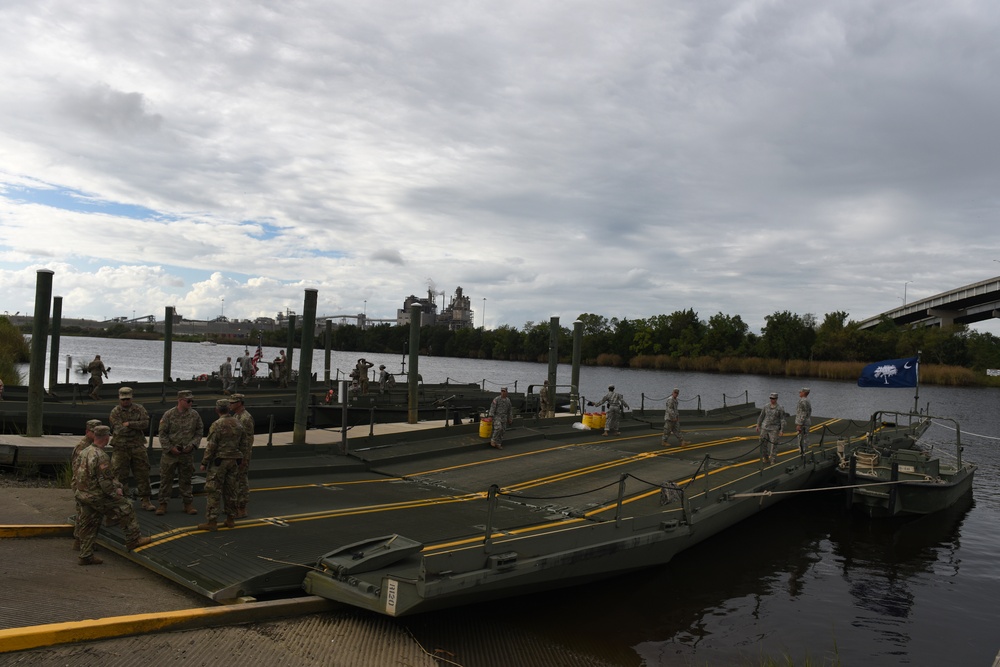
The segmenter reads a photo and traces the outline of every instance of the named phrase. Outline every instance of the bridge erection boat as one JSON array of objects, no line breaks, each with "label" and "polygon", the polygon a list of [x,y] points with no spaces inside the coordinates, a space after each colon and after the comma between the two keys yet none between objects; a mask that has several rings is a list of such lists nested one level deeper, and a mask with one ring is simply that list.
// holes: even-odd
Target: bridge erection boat
[{"label": "bridge erection boat", "polygon": [[[837,480],[846,487],[849,500],[855,508],[872,517],[886,517],[922,515],[943,511],[971,493],[976,465],[962,460],[961,430],[958,422],[953,419],[914,413],[876,412],[870,421],[873,426],[891,423],[903,431],[902,437],[889,438],[884,431],[872,427],[866,440],[856,442],[845,449],[836,471]],[[918,439],[934,425],[948,432],[954,452],[953,458],[942,446],[936,450],[922,448]]]}]

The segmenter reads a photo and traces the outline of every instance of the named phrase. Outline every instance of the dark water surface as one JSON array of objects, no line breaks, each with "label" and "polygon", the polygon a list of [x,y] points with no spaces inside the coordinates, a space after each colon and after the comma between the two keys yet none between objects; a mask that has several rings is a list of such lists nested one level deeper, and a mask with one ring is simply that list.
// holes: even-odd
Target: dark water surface
[{"label": "dark water surface", "polygon": [[[979,464],[972,501],[945,514],[902,522],[871,521],[845,512],[839,493],[815,493],[790,500],[685,552],[665,566],[580,587],[399,620],[429,649],[442,648],[460,665],[711,665],[758,664],[761,656],[800,664],[885,665],[990,665],[1000,649],[1000,495],[999,491],[1000,390],[920,387],[920,408],[960,421],[966,459]],[[714,407],[750,400],[762,404],[770,391],[779,391],[784,408],[793,410],[800,385],[810,385],[815,415],[864,420],[876,409],[910,410],[914,403],[914,390],[860,389],[853,383],[737,375],[716,375],[584,367],[581,371],[581,393],[599,397],[612,382],[632,406],[660,407],[674,385],[682,389],[683,408]],[[159,380],[162,376],[162,343],[63,337],[60,347],[60,382],[65,378],[65,355],[90,360],[96,352],[113,368],[111,380]],[[424,382],[454,381],[484,383],[488,387],[539,384],[547,376],[547,365],[424,357],[418,363]],[[226,356],[239,357],[243,346],[174,343],[172,376],[186,378],[217,369]],[[333,374],[351,369],[359,355],[398,373],[400,356],[333,352]],[[315,352],[313,370],[323,377],[324,352]],[[571,368],[560,364],[558,384],[569,384]],[[951,434],[931,429],[927,438],[944,442]],[[267,349],[265,359],[276,357],[277,348]]]}]

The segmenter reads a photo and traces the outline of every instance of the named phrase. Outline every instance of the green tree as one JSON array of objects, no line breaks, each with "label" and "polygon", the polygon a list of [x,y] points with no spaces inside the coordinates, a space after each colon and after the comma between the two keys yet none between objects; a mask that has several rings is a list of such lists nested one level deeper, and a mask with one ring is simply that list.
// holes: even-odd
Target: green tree
[{"label": "green tree", "polygon": [[702,353],[717,357],[740,356],[740,351],[745,349],[749,328],[739,315],[733,316],[726,315],[720,312],[710,317],[702,339]]},{"label": "green tree", "polygon": [[807,319],[787,311],[781,311],[765,317],[766,322],[758,345],[760,356],[764,357],[784,360],[793,359],[808,359],[816,336],[815,331],[809,323],[815,321],[811,316]]}]

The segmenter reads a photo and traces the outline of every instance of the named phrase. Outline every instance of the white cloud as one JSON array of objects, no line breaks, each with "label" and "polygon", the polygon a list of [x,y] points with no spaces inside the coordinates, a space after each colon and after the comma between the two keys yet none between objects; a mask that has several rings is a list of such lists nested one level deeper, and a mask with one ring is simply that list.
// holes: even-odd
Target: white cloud
[{"label": "white cloud", "polygon": [[[583,311],[633,318],[692,307],[705,319],[717,312],[740,315],[755,328],[777,309],[818,315],[842,309],[858,320],[897,306],[906,280],[911,299],[996,275],[998,158],[996,125],[999,9],[987,2],[886,4],[797,2],[699,3],[678,8],[651,2],[544,4],[307,2],[265,7],[232,1],[133,6],[100,0],[84,5],[54,0],[44,3],[12,2],[0,9],[0,267],[6,311],[33,304],[34,270],[53,267],[67,317],[161,312],[169,304],[189,317],[233,316],[250,317],[301,308],[305,287],[319,289],[319,310],[391,317],[409,293],[424,294],[428,276],[449,295],[460,284],[478,310],[487,298],[487,325],[574,318]],[[68,211],[18,193],[68,190],[109,206]]]}]

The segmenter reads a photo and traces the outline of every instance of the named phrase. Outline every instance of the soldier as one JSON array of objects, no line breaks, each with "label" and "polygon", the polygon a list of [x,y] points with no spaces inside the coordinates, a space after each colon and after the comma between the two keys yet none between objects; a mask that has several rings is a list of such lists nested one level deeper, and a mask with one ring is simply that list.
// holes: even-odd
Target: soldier
[{"label": "soldier", "polygon": [[678,397],[679,399],[679,389],[675,387],[666,402],[664,420],[663,443],[668,445],[668,439],[670,435],[676,435],[679,442],[679,446],[683,446],[687,444],[684,440],[680,431]]},{"label": "soldier", "polygon": [[93,555],[94,543],[100,524],[102,516],[119,517],[123,524],[126,540],[126,549],[131,550],[150,543],[150,537],[143,537],[131,503],[124,498],[122,487],[111,471],[110,461],[104,450],[108,443],[110,435],[110,427],[101,425],[94,427],[94,442],[82,451],[74,466],[73,485],[75,498],[81,507],[81,519],[79,523],[80,546],[79,565],[100,565],[104,561]]},{"label": "soldier", "polygon": [[766,464],[773,464],[777,461],[776,452],[778,442],[785,424],[786,414],[784,410],[777,402],[778,394],[772,392],[769,397],[769,404],[763,407],[757,421],[756,430],[760,435],[761,461]]},{"label": "soldier", "polygon": [[216,412],[219,418],[210,426],[201,466],[204,471],[209,463],[211,467],[207,475],[205,489],[207,497],[206,522],[197,526],[201,530],[216,531],[220,499],[223,503],[227,518],[224,525],[228,528],[233,528],[237,511],[238,474],[245,467],[244,456],[248,439],[244,428],[229,411],[229,400],[220,398],[216,403]]},{"label": "soldier", "polygon": [[91,376],[89,383],[91,387],[89,395],[93,400],[98,400],[100,389],[103,383],[103,378],[108,377],[109,370],[102,361],[100,355],[95,355],[94,360],[88,365],[87,369]]},{"label": "soldier", "polygon": [[811,403],[808,397],[810,393],[810,388],[802,388],[799,393],[799,400],[796,407],[796,413],[795,422],[798,435],[798,443],[800,454],[804,454],[806,446],[806,442],[811,422],[811,414],[812,412]]},{"label": "soldier", "polygon": [[502,449],[502,442],[507,426],[512,424],[513,414],[513,410],[511,402],[508,396],[508,387],[502,387],[500,395],[494,398],[491,404],[488,415],[492,418],[493,427],[490,445],[497,449]]},{"label": "soldier", "polygon": [[[75,470],[77,461],[82,451],[91,445],[94,441],[94,436],[93,429],[97,426],[101,425],[101,421],[97,419],[91,419],[86,422],[85,429],[85,435],[76,445],[71,455],[71,470]],[[80,536],[79,532],[83,513],[80,501],[76,501],[76,519],[74,527],[74,535],[73,550],[78,551],[80,548]],[[75,491],[75,485],[71,483],[71,488]]]},{"label": "soldier", "polygon": [[236,393],[229,398],[230,410],[243,427],[247,434],[248,440],[244,453],[244,464],[239,474],[236,508],[237,508],[236,518],[244,518],[248,516],[247,507],[250,493],[248,469],[252,454],[252,448],[254,440],[255,425],[254,420],[250,413],[245,408],[244,395]]},{"label": "soldier", "polygon": [[358,377],[360,394],[364,395],[368,395],[369,379],[369,375],[368,370],[374,366],[373,362],[369,362],[363,358],[357,360],[356,369]]},{"label": "soldier", "polygon": [[160,515],[165,514],[172,494],[172,484],[176,474],[185,514],[195,515],[199,512],[193,507],[193,492],[192,479],[194,471],[194,453],[198,448],[204,433],[203,419],[193,407],[194,397],[190,390],[182,390],[177,393],[177,405],[165,412],[159,423],[159,438],[161,446],[159,504],[155,514]]},{"label": "soldier", "polygon": [[248,349],[245,349],[243,356],[239,357],[236,362],[239,368],[240,374],[240,382],[244,387],[248,385],[250,380],[252,369],[252,358]]},{"label": "soldier", "polygon": [[541,418],[546,418],[552,416],[552,401],[550,385],[547,379],[544,382],[539,394],[540,406],[538,417]]},{"label": "soldier", "polygon": [[588,402],[588,405],[597,406],[607,405],[607,418],[603,435],[607,436],[612,433],[615,435],[620,435],[619,425],[624,409],[629,408],[622,395],[615,391],[615,385],[609,385],[607,394],[596,402]]},{"label": "soldier", "polygon": [[228,395],[231,393],[231,389],[234,387],[232,361],[231,357],[227,357],[226,361],[220,365],[220,376],[222,380],[223,394]]},{"label": "soldier", "polygon": [[111,460],[113,473],[125,488],[130,474],[134,477],[143,510],[152,511],[156,509],[150,501],[151,491],[149,476],[150,467],[146,447],[146,432],[149,427],[149,416],[143,405],[132,402],[133,392],[130,387],[120,387],[119,392],[119,404],[111,412],[109,420],[113,434],[111,445],[113,449]]},{"label": "soldier", "polygon": [[380,393],[384,393],[389,388],[395,384],[393,377],[386,369],[385,365],[380,365],[379,368],[379,378],[378,378]]}]

